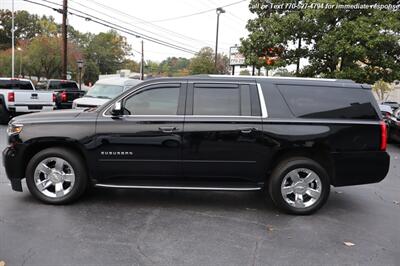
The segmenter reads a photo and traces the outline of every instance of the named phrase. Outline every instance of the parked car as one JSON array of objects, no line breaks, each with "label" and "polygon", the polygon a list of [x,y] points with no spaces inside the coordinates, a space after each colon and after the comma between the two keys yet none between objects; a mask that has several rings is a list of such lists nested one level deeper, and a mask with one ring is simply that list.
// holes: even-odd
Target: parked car
[{"label": "parked car", "polygon": [[43,85],[38,85],[44,88],[43,89],[54,92],[56,96],[56,109],[72,109],[72,102],[76,99],[82,97],[86,93],[84,90],[80,90],[76,82],[71,80],[66,80],[50,79]]},{"label": "parked car", "polygon": [[28,79],[0,78],[0,124],[7,124],[11,117],[21,114],[33,112],[54,110],[54,97],[53,93],[35,90],[32,82]]},{"label": "parked car", "polygon": [[120,94],[126,90],[140,83],[141,80],[125,78],[110,78],[106,79],[102,79],[96,82],[92,88],[90,88],[86,95],[81,98],[74,100],[73,105],[73,109],[92,108],[97,107],[102,105]]},{"label": "parked car", "polygon": [[390,106],[386,105],[379,105],[383,118],[387,126],[388,136],[388,141],[395,142],[400,142],[400,121],[399,112],[393,112],[392,108]]},{"label": "parked car", "polygon": [[399,108],[400,108],[400,104],[398,102],[392,101],[387,101],[383,102],[380,104],[389,106],[393,109],[391,110],[395,110]]},{"label": "parked car", "polygon": [[319,209],[327,200],[331,186],[346,186],[379,182],[384,179],[388,171],[390,158],[386,151],[386,128],[370,86],[342,80],[295,78],[207,76],[155,79],[144,82],[126,91],[99,108],[27,115],[13,119],[8,128],[10,144],[3,153],[4,164],[13,189],[22,192],[21,179],[26,178],[28,189],[38,199],[49,204],[65,204],[78,199],[84,192],[88,183],[98,187],[122,188],[242,191],[265,190],[280,209],[293,214],[309,214]]}]

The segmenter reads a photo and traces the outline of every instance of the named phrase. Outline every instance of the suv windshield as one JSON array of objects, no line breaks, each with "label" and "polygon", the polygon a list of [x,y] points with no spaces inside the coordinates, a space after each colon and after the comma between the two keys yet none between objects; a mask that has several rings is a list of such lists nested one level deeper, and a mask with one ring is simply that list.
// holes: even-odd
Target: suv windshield
[{"label": "suv windshield", "polygon": [[0,89],[5,89],[16,90],[20,89],[21,90],[34,90],[33,86],[32,86],[31,82],[27,81],[17,80],[0,80]]},{"label": "suv windshield", "polygon": [[95,84],[88,92],[85,96],[86,97],[102,98],[111,99],[123,92],[123,86],[114,85],[100,84]]}]

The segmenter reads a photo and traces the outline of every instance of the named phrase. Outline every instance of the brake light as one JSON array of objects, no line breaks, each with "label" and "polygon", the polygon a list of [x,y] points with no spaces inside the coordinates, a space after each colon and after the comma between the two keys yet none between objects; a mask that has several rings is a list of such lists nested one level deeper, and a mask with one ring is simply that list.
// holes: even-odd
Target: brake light
[{"label": "brake light", "polygon": [[8,95],[8,102],[14,102],[15,100],[15,93],[13,92],[9,92]]},{"label": "brake light", "polygon": [[56,102],[56,96],[53,92],[52,99],[53,100],[51,101]]},{"label": "brake light", "polygon": [[381,133],[380,148],[381,151],[385,151],[387,147],[387,127],[385,122],[383,121],[381,121],[380,124]]},{"label": "brake light", "polygon": [[67,94],[65,91],[61,93],[61,101],[63,102],[67,102]]}]

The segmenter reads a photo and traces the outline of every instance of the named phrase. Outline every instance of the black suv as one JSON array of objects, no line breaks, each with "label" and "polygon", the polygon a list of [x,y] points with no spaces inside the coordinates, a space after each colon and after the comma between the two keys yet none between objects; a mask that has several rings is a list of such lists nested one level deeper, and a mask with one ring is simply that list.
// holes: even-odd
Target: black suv
[{"label": "black suv", "polygon": [[25,115],[13,119],[8,127],[9,145],[3,153],[4,164],[13,189],[22,192],[21,179],[26,178],[28,188],[35,197],[47,203],[60,204],[71,202],[81,196],[88,184],[100,187],[123,188],[172,189],[237,191],[266,190],[277,206],[290,213],[307,214],[319,209],[327,200],[331,186],[344,186],[380,182],[386,175],[389,168],[389,157],[386,151],[386,129],[370,86],[344,80],[211,76],[192,76],[194,77],[156,79],[142,83],[97,109],[62,111]]}]

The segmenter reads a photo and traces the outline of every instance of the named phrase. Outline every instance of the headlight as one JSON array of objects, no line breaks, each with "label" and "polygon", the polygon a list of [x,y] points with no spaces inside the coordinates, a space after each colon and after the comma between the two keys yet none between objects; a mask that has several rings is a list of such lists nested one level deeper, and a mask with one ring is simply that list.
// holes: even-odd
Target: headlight
[{"label": "headlight", "polygon": [[18,134],[22,131],[23,127],[23,124],[9,124],[7,130],[7,132],[9,136]]}]

